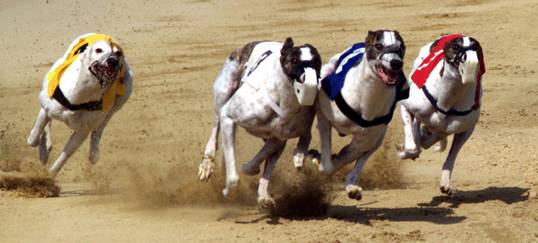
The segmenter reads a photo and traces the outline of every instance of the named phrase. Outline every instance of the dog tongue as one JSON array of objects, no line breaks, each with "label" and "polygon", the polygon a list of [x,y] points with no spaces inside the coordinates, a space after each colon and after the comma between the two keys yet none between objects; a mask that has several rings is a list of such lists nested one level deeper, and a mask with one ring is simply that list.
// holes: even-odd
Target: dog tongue
[{"label": "dog tongue", "polygon": [[394,83],[393,78],[391,74],[385,72],[385,71],[382,67],[378,67],[377,70],[378,75],[384,83],[389,85],[393,83]]}]

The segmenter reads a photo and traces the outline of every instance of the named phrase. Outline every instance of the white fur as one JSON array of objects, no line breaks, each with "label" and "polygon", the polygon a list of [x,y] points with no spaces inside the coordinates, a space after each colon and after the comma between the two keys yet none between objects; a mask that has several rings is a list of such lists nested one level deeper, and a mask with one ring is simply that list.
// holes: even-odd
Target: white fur
[{"label": "white fur", "polygon": [[[478,121],[480,114],[480,110],[475,110],[464,116],[445,115],[435,109],[422,92],[409,78],[410,94],[408,99],[401,102],[401,112],[405,135],[404,148],[399,154],[402,159],[418,157],[422,148],[426,149],[438,142],[442,143],[441,148],[446,146],[447,135],[454,134],[454,139],[449,153],[443,165],[440,187],[443,192],[451,192],[451,175],[456,157],[465,142],[471,135]],[[459,70],[442,61],[433,71],[426,83],[428,90],[438,101],[438,106],[445,111],[453,109],[461,111],[470,109],[475,104],[476,78],[477,67],[472,70],[470,62],[478,62],[475,51],[468,51],[466,60],[461,66],[465,67]],[[421,48],[419,54],[414,63],[413,70],[417,69],[421,62],[428,56],[432,42]],[[465,83],[461,76],[467,72],[471,77]],[[441,78],[440,72],[441,68],[445,68]]]},{"label": "white fur", "polygon": [[302,61],[309,61],[313,59],[313,56],[311,52],[310,48],[304,47],[300,49],[301,51],[301,55],[300,57]]},{"label": "white fur", "polygon": [[[340,110],[335,103],[330,100],[324,91],[318,93],[317,115],[321,146],[321,158],[314,157],[314,162],[319,164],[319,170],[329,175],[351,162],[356,161],[354,168],[346,178],[346,190],[350,198],[361,199],[361,189],[358,185],[359,176],[368,158],[382,143],[387,128],[385,124],[365,128],[358,125],[346,117]],[[341,92],[348,105],[361,114],[364,119],[371,120],[389,113],[396,91],[394,87],[387,87],[376,74],[365,56],[359,65],[352,68],[347,75]],[[332,126],[341,134],[352,135],[351,142],[339,151],[337,155],[332,155],[331,150],[332,146],[331,141]],[[321,72],[323,78],[336,69],[336,62],[345,51],[332,57],[328,64],[324,65]]]},{"label": "white fur", "polygon": [[[310,130],[316,110],[310,106],[301,106],[298,101],[292,84],[283,72],[279,61],[282,44],[274,42],[265,42],[257,45],[252,52],[248,64],[253,65],[264,52],[271,49],[273,53],[266,59],[249,76],[243,75],[243,84],[238,88],[239,84],[234,81],[233,76],[238,71],[239,65],[235,60],[227,60],[221,72],[215,81],[213,90],[214,94],[215,113],[214,126],[204,154],[204,158],[200,164],[199,171],[199,176],[202,181],[208,180],[214,169],[214,162],[219,132],[222,137],[222,146],[226,171],[226,186],[222,192],[226,196],[238,183],[239,179],[235,165],[235,130],[237,125],[241,126],[254,136],[264,139],[264,146],[253,159],[242,165],[242,171],[248,175],[254,175],[260,172],[259,166],[265,159],[265,168],[258,189],[258,202],[264,209],[275,205],[268,191],[269,182],[274,166],[284,149],[288,139],[298,137],[300,138],[295,151],[294,164],[298,167],[302,166],[311,138]],[[279,104],[282,114],[277,114],[269,103],[268,98]],[[245,72],[248,72],[251,66],[247,65]]]},{"label": "white fur", "polygon": [[[43,80],[42,89],[39,94],[39,99],[41,104],[41,108],[34,126],[27,140],[28,144],[35,146],[39,145],[40,155],[40,159],[44,165],[47,161],[52,145],[50,133],[50,124],[53,119],[59,120],[63,122],[73,130],[72,134],[57,160],[53,164],[49,171],[52,176],[56,176],[69,157],[74,153],[90,133],[91,136],[89,160],[91,164],[95,164],[99,157],[99,144],[102,133],[108,122],[114,113],[118,111],[127,100],[131,93],[132,81],[132,73],[126,60],[125,59],[124,66],[126,73],[123,81],[126,87],[126,95],[117,97],[113,106],[108,112],[100,111],[88,111],[84,110],[74,111],[69,110],[47,95],[48,81],[46,74]],[[59,86],[66,97],[72,104],[78,104],[98,100],[100,99],[105,91],[100,85],[97,79],[88,70],[88,65],[102,57],[114,51],[107,42],[96,42],[92,48],[89,47],[69,66],[61,77]],[[77,40],[91,34],[86,34],[79,37],[72,42],[64,56],[56,61],[50,70],[54,70],[59,65],[63,63],[69,52],[79,42]],[[101,54],[89,53],[96,48],[100,48],[103,50]]]}]

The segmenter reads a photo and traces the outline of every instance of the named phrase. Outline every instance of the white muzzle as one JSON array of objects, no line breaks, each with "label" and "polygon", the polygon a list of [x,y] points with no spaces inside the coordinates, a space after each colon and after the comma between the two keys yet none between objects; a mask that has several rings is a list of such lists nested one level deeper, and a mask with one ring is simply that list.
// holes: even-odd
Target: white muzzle
[{"label": "white muzzle", "polygon": [[300,105],[309,106],[313,105],[316,97],[317,93],[318,80],[316,72],[313,68],[305,68],[305,72],[301,75],[300,80],[294,80],[294,84],[293,84],[295,91],[296,96]]}]

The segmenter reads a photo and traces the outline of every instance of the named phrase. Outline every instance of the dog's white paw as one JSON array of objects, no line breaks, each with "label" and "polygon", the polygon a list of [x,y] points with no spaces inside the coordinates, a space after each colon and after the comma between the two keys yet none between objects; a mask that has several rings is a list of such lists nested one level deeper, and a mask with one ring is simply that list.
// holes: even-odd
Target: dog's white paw
[{"label": "dog's white paw", "polygon": [[433,150],[437,152],[441,152],[445,151],[445,150],[447,146],[447,138],[445,137],[439,141],[434,147]]},{"label": "dog's white paw", "polygon": [[268,195],[264,195],[266,196],[259,196],[257,200],[258,202],[258,206],[262,209],[268,210],[269,209],[274,209],[276,205],[275,201]]},{"label": "dog's white paw", "polygon": [[298,169],[302,168],[304,164],[305,156],[303,153],[296,153],[293,157],[293,162],[296,169]]},{"label": "dog's white paw", "polygon": [[446,170],[443,170],[442,173],[440,183],[440,191],[445,194],[449,195],[449,196],[453,194],[455,190],[454,189],[451,185],[450,178],[450,171]]},{"label": "dog's white paw", "polygon": [[399,155],[399,158],[403,160],[406,159],[410,159],[414,160],[419,157],[421,151],[418,149],[411,150],[409,149],[404,149],[400,151],[398,155]]},{"label": "dog's white paw", "polygon": [[198,176],[200,180],[205,182],[205,181],[209,180],[210,177],[214,170],[215,166],[214,162],[213,164],[213,159],[208,157],[204,157],[204,158],[201,163],[200,163],[198,172]]},{"label": "dog's white paw", "polygon": [[233,174],[226,177],[226,186],[223,190],[223,195],[227,198],[230,193],[231,189],[236,188],[239,183],[239,177],[236,173]]},{"label": "dog's white paw", "polygon": [[345,189],[347,193],[349,198],[357,200],[361,200],[362,198],[362,188],[356,185],[355,185],[350,184],[346,186],[346,189]]},{"label": "dog's white paw", "polygon": [[324,165],[321,161],[321,155],[317,150],[311,149],[313,150],[309,150],[308,154],[312,159],[311,158],[312,163],[318,167],[318,171],[322,172],[323,173],[328,174],[332,173],[333,169],[333,167],[331,164],[327,165]]},{"label": "dog's white paw", "polygon": [[27,144],[33,147],[35,147],[39,145],[39,136],[36,134],[35,133],[33,129],[31,132],[31,133],[27,139]]},{"label": "dog's white paw", "polygon": [[247,175],[252,176],[256,175],[260,173],[259,164],[254,163],[251,161],[242,164],[241,169],[242,173],[246,174]]}]

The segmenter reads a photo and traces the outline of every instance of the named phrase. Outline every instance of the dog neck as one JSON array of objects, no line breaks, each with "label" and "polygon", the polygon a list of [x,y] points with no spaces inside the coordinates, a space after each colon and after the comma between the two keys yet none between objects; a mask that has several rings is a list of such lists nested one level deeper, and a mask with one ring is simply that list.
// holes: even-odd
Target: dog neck
[{"label": "dog neck", "polygon": [[296,96],[293,85],[293,80],[285,74],[279,61],[278,60],[275,64],[273,75],[270,76],[267,81],[266,88],[269,95],[280,107],[285,113],[290,113],[294,112],[298,110],[302,107],[299,103]]},{"label": "dog neck", "polygon": [[431,93],[437,100],[437,104],[441,109],[446,110],[454,109],[457,110],[466,110],[473,106],[475,102],[476,82],[472,82],[464,84],[462,81],[462,77],[457,68],[443,61],[443,70],[438,74],[440,78],[432,79],[432,84],[428,88]]},{"label": "dog neck", "polygon": [[356,111],[361,113],[363,119],[372,120],[378,117],[385,115],[390,112],[390,109],[394,100],[396,89],[393,87],[387,87],[381,80],[368,63],[366,55],[356,68],[349,73],[347,77],[341,92],[348,105]]},{"label": "dog neck", "polygon": [[82,59],[80,57],[72,63],[65,71],[60,80],[59,87],[71,104],[80,104],[88,102],[100,100],[106,90],[102,88],[100,84],[98,79],[88,70],[87,65],[83,65]]}]

